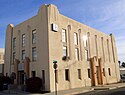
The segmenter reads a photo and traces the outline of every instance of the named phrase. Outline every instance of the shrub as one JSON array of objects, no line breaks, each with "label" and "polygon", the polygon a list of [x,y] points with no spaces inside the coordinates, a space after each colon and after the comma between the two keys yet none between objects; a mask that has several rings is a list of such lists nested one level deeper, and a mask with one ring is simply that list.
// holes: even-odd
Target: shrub
[{"label": "shrub", "polygon": [[3,88],[3,84],[7,84],[7,85],[11,83],[11,79],[9,77],[5,76],[0,76],[0,91],[5,90]]},{"label": "shrub", "polygon": [[40,90],[42,86],[42,79],[41,79],[38,77],[33,77],[26,80],[26,82],[27,91],[28,91],[32,93],[36,93],[41,91]]}]

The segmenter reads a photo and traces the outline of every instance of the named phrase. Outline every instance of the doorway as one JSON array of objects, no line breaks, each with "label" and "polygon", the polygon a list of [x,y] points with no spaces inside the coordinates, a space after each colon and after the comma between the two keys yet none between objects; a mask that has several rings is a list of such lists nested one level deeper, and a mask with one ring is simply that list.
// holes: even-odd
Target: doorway
[{"label": "doorway", "polygon": [[45,70],[42,70],[42,90],[45,91]]},{"label": "doorway", "polygon": [[20,84],[24,84],[24,71],[22,70],[23,71],[18,71],[19,75],[18,79],[19,77],[18,81],[19,79],[18,84],[22,85]]}]

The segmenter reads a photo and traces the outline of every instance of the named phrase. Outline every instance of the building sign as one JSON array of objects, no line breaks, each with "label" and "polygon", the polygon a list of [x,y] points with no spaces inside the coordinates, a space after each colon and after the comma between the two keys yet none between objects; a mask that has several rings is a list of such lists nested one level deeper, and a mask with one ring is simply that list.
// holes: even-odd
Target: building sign
[{"label": "building sign", "polygon": [[56,24],[52,24],[52,31],[57,32],[58,30],[58,25]]}]

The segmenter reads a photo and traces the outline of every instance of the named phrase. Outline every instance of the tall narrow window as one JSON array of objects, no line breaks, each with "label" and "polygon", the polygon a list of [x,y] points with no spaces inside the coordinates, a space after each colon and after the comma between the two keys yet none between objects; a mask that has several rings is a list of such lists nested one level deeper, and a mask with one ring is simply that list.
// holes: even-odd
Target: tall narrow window
[{"label": "tall narrow window", "polygon": [[105,63],[105,59],[104,48],[103,37],[101,37],[101,41],[102,47],[102,52],[104,61]]},{"label": "tall narrow window", "polygon": [[32,44],[35,44],[36,42],[36,30],[33,30],[32,33]]},{"label": "tall narrow window", "polygon": [[79,60],[79,53],[78,48],[75,48],[75,59],[78,60]]},{"label": "tall narrow window", "polygon": [[87,62],[89,58],[88,57],[88,50],[85,49],[85,59]]},{"label": "tall narrow window", "polygon": [[67,47],[65,46],[63,46],[63,56],[67,56]]},{"label": "tall narrow window", "polygon": [[16,47],[16,38],[13,38],[13,49],[17,48]]},{"label": "tall narrow window", "polygon": [[86,32],[83,37],[84,45],[84,47],[87,47],[87,42],[88,38]]},{"label": "tall narrow window", "polygon": [[91,78],[91,72],[89,68],[88,71],[88,78]]},{"label": "tall narrow window", "polygon": [[105,76],[105,69],[103,67],[103,76]]},{"label": "tall narrow window", "polygon": [[22,47],[24,47],[26,43],[25,42],[25,34],[23,34],[22,37]]},{"label": "tall narrow window", "polygon": [[34,71],[32,71],[32,77],[36,77],[36,72]]},{"label": "tall narrow window", "polygon": [[77,45],[78,45],[78,37],[77,33],[74,33],[74,44]]},{"label": "tall narrow window", "polygon": [[62,29],[62,42],[64,42],[65,44],[66,40],[66,30],[64,29]]},{"label": "tall narrow window", "polygon": [[111,71],[109,67],[108,70],[109,76],[111,76]]},{"label": "tall narrow window", "polygon": [[78,69],[78,79],[82,79],[81,76],[81,69]]},{"label": "tall narrow window", "polygon": [[15,51],[13,54],[13,63],[14,63],[16,55]]},{"label": "tall narrow window", "polygon": [[109,44],[109,40],[107,38],[107,45],[108,55],[109,63],[111,61],[110,56]]},{"label": "tall narrow window", "polygon": [[35,47],[33,48],[32,49],[32,61],[36,61],[37,60],[37,56],[36,47]]},{"label": "tall narrow window", "polygon": [[25,50],[22,50],[22,60],[26,59],[25,58]]},{"label": "tall narrow window", "polygon": [[66,81],[70,81],[69,73],[69,69],[65,69],[65,79]]},{"label": "tall narrow window", "polygon": [[96,52],[96,56],[98,56],[98,52],[97,41],[97,35],[95,35],[95,44]]}]

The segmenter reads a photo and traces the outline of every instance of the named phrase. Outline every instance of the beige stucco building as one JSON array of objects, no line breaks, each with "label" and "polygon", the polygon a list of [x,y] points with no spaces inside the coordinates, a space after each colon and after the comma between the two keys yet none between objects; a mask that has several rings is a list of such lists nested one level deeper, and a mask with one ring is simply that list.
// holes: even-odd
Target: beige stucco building
[{"label": "beige stucco building", "polygon": [[4,71],[4,49],[2,48],[0,48],[0,73],[3,73]]},{"label": "beige stucco building", "polygon": [[9,24],[6,31],[5,62],[5,73],[11,74],[13,72],[17,73],[16,74],[15,84],[24,84],[24,78],[23,72],[25,72],[27,77],[28,78],[32,76],[37,76],[43,79],[43,85],[44,85],[43,89],[51,92],[55,90],[55,81],[53,65],[53,60],[57,60],[58,67],[56,72],[57,86],[57,90],[63,90],[73,88],[89,86],[93,86],[106,84],[118,82],[120,81],[120,77],[117,54],[115,40],[113,34],[108,35],[76,21],[65,16],[59,13],[59,11],[56,6],[51,4],[49,5],[42,5],[37,14],[37,15],[15,26],[11,24]]}]

